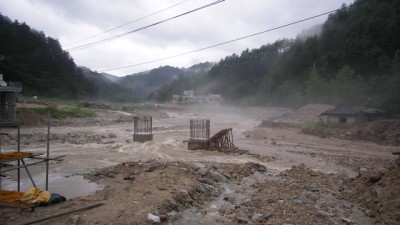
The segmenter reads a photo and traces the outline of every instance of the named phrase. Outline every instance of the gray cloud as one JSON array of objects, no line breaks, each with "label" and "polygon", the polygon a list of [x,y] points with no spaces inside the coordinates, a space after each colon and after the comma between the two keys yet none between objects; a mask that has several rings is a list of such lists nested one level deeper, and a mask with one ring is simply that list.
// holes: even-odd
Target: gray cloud
[{"label": "gray cloud", "polygon": [[[343,3],[350,4],[354,0],[333,0],[329,1],[317,0],[250,0],[246,1],[238,0],[228,0],[219,4],[129,35],[113,41],[82,50],[70,52],[76,63],[94,70],[99,70],[137,64],[194,50],[279,26],[308,17],[339,8]],[[147,15],[182,1],[176,0],[149,0],[143,1],[121,0],[112,1],[103,0],[1,0],[0,5],[1,13],[13,20],[23,21],[35,29],[43,31],[47,35],[58,39],[66,50],[74,45],[69,44],[82,39]],[[256,48],[283,38],[293,38],[303,30],[326,20],[327,16],[316,19],[212,49],[159,62],[109,72],[116,75],[125,75],[146,70],[164,65],[187,67],[195,63],[207,61],[218,61],[226,56],[234,53],[238,54],[246,48]],[[180,5],[153,16],[108,33],[75,45],[88,43],[139,28],[185,12],[209,3],[214,0],[191,0]]]}]

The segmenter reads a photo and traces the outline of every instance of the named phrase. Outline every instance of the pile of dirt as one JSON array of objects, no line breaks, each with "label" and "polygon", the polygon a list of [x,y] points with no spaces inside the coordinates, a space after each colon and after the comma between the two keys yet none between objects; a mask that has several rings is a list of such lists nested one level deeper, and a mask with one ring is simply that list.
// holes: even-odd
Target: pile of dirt
[{"label": "pile of dirt", "polygon": [[400,146],[400,119],[392,119],[390,120],[383,120],[366,123],[362,124],[356,128],[350,131],[349,135],[351,139],[364,140],[368,141],[372,141],[376,143],[387,145]]},{"label": "pile of dirt", "polygon": [[291,113],[287,113],[282,116],[277,120],[280,121],[287,121],[297,123],[316,123],[320,122],[320,117],[319,119],[320,114],[326,111],[334,108],[334,106],[333,105],[321,104],[309,104]]},{"label": "pile of dirt", "polygon": [[[348,207],[346,202],[341,200],[336,197],[340,190],[340,182],[344,177],[340,175],[331,174],[327,174],[309,169],[303,164],[291,168],[276,176],[276,178],[267,181],[255,183],[253,186],[258,191],[252,195],[249,201],[238,210],[244,211],[252,209],[254,213],[267,215],[262,219],[256,222],[263,224],[350,224],[345,221],[360,220],[360,218],[352,218],[351,215],[344,213],[342,209]],[[356,222],[351,224],[360,224]]]},{"label": "pile of dirt", "polygon": [[[161,222],[173,224],[178,220],[182,219],[180,213],[187,209],[194,207],[198,208],[203,215],[207,214],[207,209],[199,209],[206,202],[221,195],[224,190],[221,184],[231,182],[236,183],[256,172],[262,173],[266,172],[266,167],[255,163],[235,164],[203,163],[199,162],[190,164],[177,161],[170,162],[152,160],[145,162],[127,162],[95,171],[85,175],[86,178],[107,186],[93,195],[73,199],[65,202],[37,209],[33,212],[23,211],[15,209],[5,209],[0,212],[0,224],[15,224],[22,221],[28,221],[40,217],[48,216],[55,213],[78,208],[96,203],[103,203],[102,206],[86,211],[77,212],[69,216],[60,217],[40,223],[43,224],[135,224],[139,225],[152,224],[148,219],[149,214],[160,218]],[[231,214],[232,218],[236,218],[235,214]],[[232,221],[228,224],[238,224]]]},{"label": "pile of dirt", "polygon": [[[237,164],[233,163],[164,161],[152,159],[148,161],[127,162],[93,171],[84,175],[86,179],[102,184],[106,187],[91,195],[77,198],[62,203],[39,208],[32,212],[14,209],[5,209],[0,212],[0,224],[17,224],[23,221],[27,221],[61,212],[99,203],[104,205],[85,211],[79,211],[72,214],[43,222],[40,224],[134,224],[139,225],[152,224],[149,220],[149,214],[161,220],[161,224],[194,224],[372,224],[375,219],[369,217],[362,212],[357,205],[346,200],[352,198],[364,204],[365,195],[372,193],[376,196],[381,196],[388,200],[392,198],[390,205],[384,204],[377,211],[386,210],[388,214],[387,218],[398,215],[395,207],[399,207],[398,200],[400,180],[393,172],[388,172],[372,185],[380,185],[376,193],[369,190],[355,189],[354,193],[349,191],[347,196],[340,193],[348,189],[349,178],[343,175],[329,174],[312,170],[301,164],[283,172],[269,171],[263,165],[251,162]],[[375,220],[388,222],[383,224],[397,224],[386,218],[386,214],[377,214]],[[354,187],[363,182],[371,182],[371,178],[365,181],[361,179],[354,180]],[[373,197],[369,197],[372,201],[366,201],[367,203],[379,205]],[[391,179],[395,179],[394,184],[389,183]],[[379,198],[379,203],[384,202]]]},{"label": "pile of dirt", "polygon": [[398,159],[386,169],[381,171],[368,170],[364,168],[361,168],[358,177],[350,181],[348,185],[351,187],[349,191],[344,193],[344,196],[355,202],[361,203],[364,207],[364,212],[371,217],[376,217],[378,224],[397,224],[400,220],[400,159]]},{"label": "pile of dirt", "polygon": [[32,111],[26,110],[18,110],[16,114],[17,118],[17,121],[19,121],[19,124],[25,126],[35,126],[43,124],[44,120],[40,115]]}]

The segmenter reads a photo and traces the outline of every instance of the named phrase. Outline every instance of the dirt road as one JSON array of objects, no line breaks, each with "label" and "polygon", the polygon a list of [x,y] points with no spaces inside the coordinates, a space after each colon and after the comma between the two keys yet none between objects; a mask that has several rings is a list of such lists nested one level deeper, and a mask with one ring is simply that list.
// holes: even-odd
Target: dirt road
[{"label": "dirt road", "polygon": [[[258,127],[262,120],[277,117],[290,111],[286,109],[264,108],[235,108],[214,106],[206,108],[196,107],[181,109],[159,109],[145,112],[141,111],[127,112],[100,109],[96,109],[97,118],[56,120],[51,130],[51,156],[65,155],[63,162],[51,164],[50,191],[65,195],[70,200],[64,203],[38,208],[32,212],[0,208],[1,224],[12,224],[93,203],[102,202],[103,206],[48,221],[42,224],[150,224],[148,214],[160,216],[164,223],[177,224],[368,224],[390,223],[389,216],[384,218],[347,197],[342,197],[342,193],[350,191],[351,187],[348,182],[364,171],[365,176],[373,171],[383,170],[397,158],[391,154],[399,148],[379,145],[369,142],[323,138],[302,134],[295,128],[264,128]],[[211,134],[225,128],[233,128],[234,143],[239,149],[248,150],[250,154],[229,154],[218,152],[188,150],[185,142],[189,137],[189,122],[190,118],[206,118],[211,120]],[[153,116],[153,127],[154,141],[143,143],[132,143],[133,125],[133,115],[146,114]],[[22,149],[38,152],[45,152],[46,127],[35,126],[22,128]],[[3,152],[15,148],[15,131],[9,130],[10,136],[3,140]],[[15,183],[11,172],[2,185],[2,189],[13,189]],[[33,168],[35,179],[43,180],[43,167]],[[31,185],[26,178],[22,187],[28,189]]]}]

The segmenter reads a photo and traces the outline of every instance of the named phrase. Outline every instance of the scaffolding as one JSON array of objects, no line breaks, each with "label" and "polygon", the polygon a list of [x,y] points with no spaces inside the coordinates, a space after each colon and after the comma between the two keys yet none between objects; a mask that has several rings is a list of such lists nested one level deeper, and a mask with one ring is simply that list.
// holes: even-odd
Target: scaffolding
[{"label": "scaffolding", "polygon": [[[0,206],[16,207],[25,208],[30,208],[35,207],[35,204],[28,204],[20,202],[20,197],[24,194],[21,191],[21,169],[24,169],[32,184],[36,188],[37,186],[29,169],[30,166],[36,165],[42,163],[46,163],[46,173],[45,190],[48,191],[49,177],[49,161],[51,160],[62,161],[64,155],[52,158],[50,158],[50,146],[49,142],[50,136],[50,112],[48,113],[47,140],[47,146],[46,157],[39,157],[45,153],[36,153],[22,152],[20,145],[20,128],[17,122],[12,123],[0,123],[0,128],[17,128],[17,151],[11,151],[2,153],[1,148],[1,138],[0,141]],[[1,185],[1,177],[3,173],[7,172],[17,170],[17,191],[2,190]],[[31,159],[36,161],[27,163],[25,159]],[[1,135],[6,135],[2,133]]]}]

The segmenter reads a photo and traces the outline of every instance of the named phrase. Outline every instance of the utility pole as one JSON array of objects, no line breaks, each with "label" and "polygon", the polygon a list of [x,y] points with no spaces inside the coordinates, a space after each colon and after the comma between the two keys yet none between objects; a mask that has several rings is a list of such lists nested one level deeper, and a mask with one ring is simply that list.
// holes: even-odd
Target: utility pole
[{"label": "utility pole", "polygon": [[271,78],[269,78],[268,81],[268,105],[270,105],[270,98],[271,100],[270,95],[270,90]]}]

